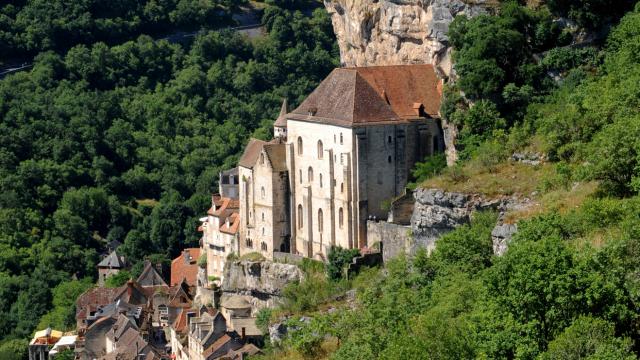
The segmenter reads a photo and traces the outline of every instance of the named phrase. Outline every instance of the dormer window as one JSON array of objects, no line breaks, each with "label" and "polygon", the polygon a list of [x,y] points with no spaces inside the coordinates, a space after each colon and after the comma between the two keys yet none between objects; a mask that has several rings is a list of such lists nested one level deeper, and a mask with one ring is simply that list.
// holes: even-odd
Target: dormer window
[{"label": "dormer window", "polygon": [[311,116],[315,116],[315,115],[317,112],[317,108],[315,107],[310,107],[308,110],[308,115]]}]

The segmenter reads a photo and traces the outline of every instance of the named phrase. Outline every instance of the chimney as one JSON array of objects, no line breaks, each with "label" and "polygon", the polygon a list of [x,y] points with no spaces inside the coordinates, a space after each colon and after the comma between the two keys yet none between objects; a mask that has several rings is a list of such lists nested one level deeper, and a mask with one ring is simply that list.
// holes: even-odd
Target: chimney
[{"label": "chimney", "polygon": [[246,339],[246,328],[244,327],[242,327],[241,332],[241,339],[244,340]]},{"label": "chimney", "polygon": [[127,283],[127,294],[130,300],[131,297],[133,293],[133,281],[131,280],[130,279]]},{"label": "chimney", "polygon": [[414,103],[413,106],[413,110],[415,115],[418,116],[424,116],[424,105],[421,103]]}]

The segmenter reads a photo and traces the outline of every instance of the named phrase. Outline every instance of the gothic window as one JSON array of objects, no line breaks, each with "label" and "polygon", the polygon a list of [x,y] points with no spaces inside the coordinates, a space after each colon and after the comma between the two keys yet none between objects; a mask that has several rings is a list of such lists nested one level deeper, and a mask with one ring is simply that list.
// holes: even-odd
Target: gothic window
[{"label": "gothic window", "polygon": [[318,230],[321,234],[323,230],[323,213],[322,209],[318,209]]},{"label": "gothic window", "polygon": [[301,185],[302,183],[302,170],[299,170],[299,181]]},{"label": "gothic window", "polygon": [[339,228],[343,228],[343,216],[344,216],[343,212],[343,208],[339,208],[338,216]]},{"label": "gothic window", "polygon": [[318,159],[323,159],[323,144],[321,140],[318,140],[317,146],[317,150],[318,154],[317,155]]},{"label": "gothic window", "polygon": [[265,188],[263,187],[261,187],[261,198],[264,199],[265,197]]},{"label": "gothic window", "polygon": [[303,142],[301,137],[298,137],[297,141],[298,151],[298,155],[302,155],[303,153]]},{"label": "gothic window", "polygon": [[310,184],[313,180],[313,171],[312,167],[309,167],[308,170],[308,181]]},{"label": "gothic window", "polygon": [[323,186],[323,179],[322,174],[319,174],[319,185],[321,189]]},{"label": "gothic window", "polygon": [[343,135],[344,134],[340,133],[340,144],[343,144]]},{"label": "gothic window", "polygon": [[301,229],[302,229],[303,225],[303,211],[302,206],[300,203],[297,208],[298,218],[298,228]]}]

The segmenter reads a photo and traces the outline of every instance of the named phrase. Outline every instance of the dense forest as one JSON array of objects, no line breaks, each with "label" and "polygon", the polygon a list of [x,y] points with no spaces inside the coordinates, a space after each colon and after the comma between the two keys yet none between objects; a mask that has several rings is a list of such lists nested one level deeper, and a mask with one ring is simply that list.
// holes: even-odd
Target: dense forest
[{"label": "dense forest", "polygon": [[180,28],[187,24],[200,27],[213,21],[210,16],[225,16],[238,1],[15,1],[0,8],[0,58],[17,53],[36,56],[32,70],[13,74],[0,81],[0,358],[18,359],[26,353],[26,343],[35,328],[50,326],[63,331],[74,327],[74,298],[92,284],[97,274],[96,266],[107,242],[122,241],[121,252],[135,264],[132,271],[140,271],[141,260],[152,256],[156,262],[174,258],[183,247],[198,246],[197,216],[210,205],[210,195],[216,188],[218,172],[233,166],[249,137],[267,138],[284,97],[295,105],[338,64],[338,52],[328,14],[320,8],[305,15],[293,6],[304,6],[305,14],[317,3],[273,1],[263,5],[262,22],[265,36],[251,39],[235,32],[203,30],[191,42],[172,43],[149,36],[160,29]]},{"label": "dense forest", "polygon": [[[501,176],[500,168],[525,169],[508,165],[513,151],[535,151],[546,155],[546,164],[532,166],[546,169],[535,190],[538,201],[548,200],[547,195],[561,194],[562,201],[573,201],[569,207],[544,207],[532,214],[519,214],[518,230],[504,255],[494,256],[491,235],[498,213],[477,213],[472,222],[441,237],[430,255],[423,251],[410,258],[399,257],[379,269],[364,270],[354,279],[329,280],[313,275],[331,269],[308,271],[307,279],[286,289],[287,303],[281,309],[260,313],[260,325],[283,321],[295,330],[282,343],[274,344],[263,358],[407,359],[636,359],[640,353],[640,231],[640,18],[640,6],[634,1],[504,1],[495,15],[455,18],[449,32],[458,79],[448,82],[441,114],[460,128],[458,147],[460,158],[457,165],[444,169],[443,156],[428,159],[415,168],[416,183],[474,181],[464,173],[480,167],[488,178]],[[586,183],[595,189],[582,198],[575,194]],[[355,300],[345,302],[345,289],[356,289]]]}]

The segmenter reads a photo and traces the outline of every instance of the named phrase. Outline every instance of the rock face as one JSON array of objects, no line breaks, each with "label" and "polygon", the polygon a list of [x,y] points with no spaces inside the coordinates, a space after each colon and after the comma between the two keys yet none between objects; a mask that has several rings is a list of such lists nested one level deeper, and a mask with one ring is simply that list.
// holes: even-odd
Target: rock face
[{"label": "rock face", "polygon": [[344,66],[390,65],[425,63],[434,64],[444,77],[450,75],[452,68],[447,33],[450,24],[456,15],[461,14],[474,15],[487,12],[496,1],[490,0],[324,0],[324,4],[331,16],[341,55],[341,61]]},{"label": "rock face", "polygon": [[517,229],[516,225],[504,224],[502,218],[505,212],[512,209],[525,207],[529,203],[529,199],[520,199],[513,197],[506,197],[495,199],[487,199],[479,195],[475,195],[443,191],[439,189],[418,189],[413,193],[416,201],[411,222],[411,239],[408,253],[413,254],[421,247],[431,251],[435,246],[436,240],[444,234],[470,221],[473,212],[481,210],[493,210],[498,211],[500,215],[497,224],[492,233],[494,253],[501,255],[506,249],[509,241]]},{"label": "rock face", "polygon": [[281,300],[282,292],[286,285],[292,282],[301,281],[303,277],[303,273],[296,265],[277,263],[266,261],[253,262],[249,261],[236,261],[232,262],[228,262],[225,271],[224,279],[221,288],[222,292],[221,303],[224,303],[226,299],[234,295],[241,295],[245,296],[252,306],[253,313],[264,307],[275,307]]}]

